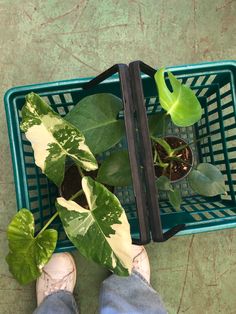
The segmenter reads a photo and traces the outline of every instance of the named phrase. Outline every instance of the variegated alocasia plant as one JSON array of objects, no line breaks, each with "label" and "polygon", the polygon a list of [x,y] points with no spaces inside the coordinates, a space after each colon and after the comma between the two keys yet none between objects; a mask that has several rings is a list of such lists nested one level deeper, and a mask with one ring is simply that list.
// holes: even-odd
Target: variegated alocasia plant
[{"label": "variegated alocasia plant", "polygon": [[[117,121],[117,114],[122,108],[122,103],[118,98],[110,94],[94,95],[82,100],[81,110],[79,104],[66,120],[59,116],[39,95],[32,93],[26,97],[26,102],[22,110],[22,119],[21,128],[32,145],[36,165],[40,167],[44,174],[59,187],[64,177],[66,158],[70,158],[78,168],[82,179],[82,190],[78,191],[69,201],[59,196],[56,201],[57,210],[39,233],[35,235],[34,226],[34,219],[32,213],[26,209],[21,209],[14,217],[8,228],[9,253],[6,259],[10,270],[16,279],[22,284],[26,284],[40,276],[43,267],[49,260],[56,246],[57,240],[57,230],[46,229],[59,214],[67,236],[85,257],[98,263],[120,276],[128,276],[131,272],[132,261],[131,254],[131,242],[130,227],[125,212],[116,196],[105,187],[102,183],[115,186],[131,184],[131,176],[127,152],[117,152],[104,161],[98,173],[97,182],[88,176],[84,176],[84,171],[90,171],[98,168],[98,164],[92,152],[100,152],[116,144],[122,138],[124,131],[123,121]],[[85,193],[89,209],[83,207],[73,201],[77,196]],[[75,122],[74,115],[78,118],[78,114],[85,117],[87,113],[87,128],[80,116],[78,121],[82,128],[83,132],[78,129]],[[102,122],[94,116],[95,111],[102,118]],[[101,144],[106,133],[109,133],[103,144]],[[88,105],[86,114],[83,104]],[[87,144],[87,139],[91,146],[92,150]],[[101,111],[107,109],[106,114]],[[113,127],[113,135],[111,131]]]}]

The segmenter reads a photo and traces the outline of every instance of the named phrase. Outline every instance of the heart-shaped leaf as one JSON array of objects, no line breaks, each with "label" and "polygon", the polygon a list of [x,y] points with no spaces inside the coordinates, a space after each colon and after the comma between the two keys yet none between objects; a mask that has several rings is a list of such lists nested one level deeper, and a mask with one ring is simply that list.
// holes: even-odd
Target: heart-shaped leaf
[{"label": "heart-shaped leaf", "polygon": [[131,172],[129,157],[128,152],[126,151],[119,151],[121,152],[116,152],[110,155],[101,165],[98,172],[97,181],[112,186],[127,186],[131,184],[132,183]]},{"label": "heart-shaped leaf", "polygon": [[149,133],[151,137],[161,137],[165,136],[170,120],[170,116],[166,114],[165,110],[148,116]]},{"label": "heart-shaped leaf", "polygon": [[174,190],[170,190],[168,193],[168,198],[170,203],[174,208],[175,210],[179,211],[181,210],[180,206],[182,202],[182,199],[181,192],[178,188],[174,188]]},{"label": "heart-shaped leaf", "polygon": [[166,191],[173,191],[173,187],[172,187],[170,179],[165,176],[160,176],[160,177],[156,179],[156,185],[159,190]]},{"label": "heart-shaped leaf", "polygon": [[63,119],[61,118],[59,114],[55,113],[49,105],[43,101],[41,97],[31,92],[26,98],[26,102],[22,110],[22,119],[21,128],[25,133],[26,137],[31,143],[34,150],[35,164],[41,168],[43,173],[59,187],[63,181],[64,175],[65,161],[67,156],[73,160],[78,165],[88,171],[97,169],[97,163],[95,158],[85,143],[84,135],[79,130]]},{"label": "heart-shaped leaf", "polygon": [[173,90],[173,92],[170,91],[166,84],[164,76],[165,69],[163,68],[156,72],[155,76],[155,80],[157,85],[159,95],[160,103],[162,107],[171,117],[173,123],[180,127],[185,127],[190,126],[199,121],[202,115],[202,109],[200,104],[197,98],[192,90],[187,86],[180,83],[171,72],[168,72],[168,76]]},{"label": "heart-shaped leaf", "polygon": [[119,112],[122,110],[123,106],[121,99],[111,94],[102,93],[88,96],[84,98],[66,115],[65,119],[77,127],[84,135],[87,143],[93,153],[96,154],[101,153],[107,150],[119,142],[123,136],[125,132],[124,124],[124,120],[117,119]]},{"label": "heart-shaped leaf", "polygon": [[131,255],[132,249],[131,244],[130,227],[125,212],[117,198],[107,189],[101,184],[88,177],[83,177],[82,182],[82,187],[87,199],[89,210],[84,208],[72,201],[68,201],[61,197],[57,199],[56,205],[65,230],[68,237],[80,252],[84,256],[106,267],[117,275],[126,276],[130,274],[132,266],[132,260]]},{"label": "heart-shaped leaf", "polygon": [[36,279],[41,275],[43,266],[48,262],[55,249],[57,241],[57,231],[52,229],[47,229],[34,238],[34,218],[31,212],[26,209],[21,209],[13,218],[10,224],[8,225],[7,234],[9,245],[9,252],[6,258],[10,271],[18,282],[21,284],[27,284]]},{"label": "heart-shaped leaf", "polygon": [[226,188],[223,175],[217,167],[211,164],[207,163],[201,163],[197,166],[197,170],[192,170],[188,177],[188,181],[192,189],[197,193],[204,196],[214,196],[218,195],[223,194],[226,192]]}]

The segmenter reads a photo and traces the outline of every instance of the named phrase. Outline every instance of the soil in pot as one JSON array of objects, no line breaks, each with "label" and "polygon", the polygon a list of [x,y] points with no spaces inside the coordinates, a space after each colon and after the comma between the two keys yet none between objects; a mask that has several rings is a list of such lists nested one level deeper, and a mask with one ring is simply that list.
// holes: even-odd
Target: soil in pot
[{"label": "soil in pot", "polygon": [[[81,180],[81,176],[76,165],[71,165],[65,172],[65,174],[63,182],[60,188],[60,194],[67,200],[68,200],[80,190],[82,189]],[[75,199],[73,200],[81,206],[88,209],[89,208],[87,202],[86,198],[84,194],[82,194]],[[93,178],[94,179],[96,179],[98,170],[93,171],[89,172],[84,171],[84,174]],[[106,186],[112,193],[114,189],[115,188]]]},{"label": "soil in pot", "polygon": [[[183,162],[178,161],[174,161],[172,160],[168,167],[164,169],[164,168],[157,166],[155,166],[155,173],[158,178],[162,175],[168,176],[167,177],[173,182],[178,181],[184,178],[190,171],[192,167],[193,161],[193,156],[191,148],[188,146],[179,151],[176,155],[179,159],[183,160]],[[176,148],[183,145],[187,144],[185,141],[180,138],[173,136],[168,136],[164,138],[166,141],[171,147],[172,148]],[[163,147],[159,144],[155,142],[155,146],[162,161],[166,163],[169,163],[167,154]]]}]

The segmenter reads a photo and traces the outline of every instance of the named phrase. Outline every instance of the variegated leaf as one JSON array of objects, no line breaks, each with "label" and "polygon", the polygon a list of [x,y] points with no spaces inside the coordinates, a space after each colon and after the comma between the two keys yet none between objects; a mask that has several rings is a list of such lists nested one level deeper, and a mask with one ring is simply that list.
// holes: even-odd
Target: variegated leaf
[{"label": "variegated leaf", "polygon": [[89,210],[82,207],[73,201],[68,201],[61,197],[57,199],[56,205],[65,230],[68,237],[80,252],[84,256],[106,267],[118,275],[127,276],[131,273],[132,261],[131,255],[132,250],[131,245],[130,227],[124,210],[119,201],[110,191],[101,184],[88,177],[82,178],[82,187],[87,199]]},{"label": "variegated leaf", "polygon": [[9,245],[9,252],[6,258],[10,271],[18,282],[21,284],[27,284],[36,279],[41,275],[43,266],[49,261],[55,249],[57,241],[57,231],[53,229],[48,229],[34,237],[35,229],[33,214],[28,210],[23,208],[15,215],[9,225],[8,224],[7,234]]},{"label": "variegated leaf", "polygon": [[64,170],[66,157],[70,157],[79,166],[89,171],[97,169],[97,163],[95,158],[86,144],[83,134],[76,128],[62,118],[45,102],[37,94],[31,93],[26,97],[26,102],[22,110],[22,119],[21,128],[25,133],[26,137],[31,143],[34,151],[35,161],[36,165],[40,167],[45,174],[58,186],[62,183],[64,176]]}]

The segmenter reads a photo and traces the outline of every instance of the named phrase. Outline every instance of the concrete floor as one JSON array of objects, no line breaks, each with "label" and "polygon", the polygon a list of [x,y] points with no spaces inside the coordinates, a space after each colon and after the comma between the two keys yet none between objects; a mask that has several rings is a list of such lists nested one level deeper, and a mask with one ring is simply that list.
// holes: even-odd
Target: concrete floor
[{"label": "concrete floor", "polygon": [[[78,77],[93,76],[117,62],[127,63],[132,60],[140,59],[153,66],[172,65],[224,59],[236,59],[236,25],[235,21],[236,11],[236,0],[230,0],[128,0],[69,0],[65,1],[55,0],[0,0],[0,93],[2,98],[5,90],[13,86]],[[232,314],[236,313],[235,283],[236,279],[236,229],[219,232],[175,238],[164,244],[151,244],[147,246],[151,262],[153,287],[159,291],[163,298],[169,313],[213,314],[217,313]],[[32,313],[35,306],[34,284],[24,287],[19,286],[9,273],[4,257],[7,251],[6,234],[6,226],[16,209],[14,185],[3,103],[1,101],[0,174],[0,313]],[[78,286],[76,290],[76,298],[80,300],[81,313],[97,313],[99,284],[106,274],[100,267],[84,260],[79,254],[75,254],[78,265]]]}]

